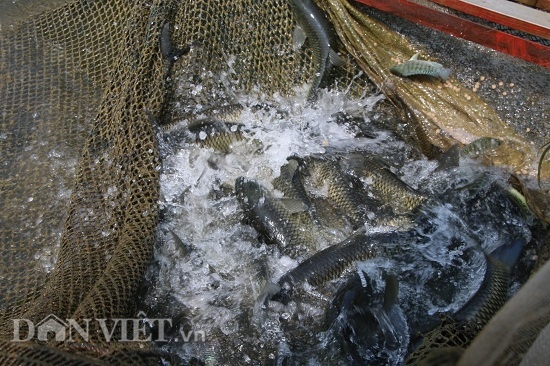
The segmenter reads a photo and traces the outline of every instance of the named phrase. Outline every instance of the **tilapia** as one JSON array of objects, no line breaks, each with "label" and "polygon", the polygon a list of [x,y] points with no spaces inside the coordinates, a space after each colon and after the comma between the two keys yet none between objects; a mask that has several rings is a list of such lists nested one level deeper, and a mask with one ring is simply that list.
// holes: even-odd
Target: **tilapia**
[{"label": "tilapia", "polygon": [[280,278],[276,287],[281,289],[270,298],[285,304],[289,302],[291,298],[295,287],[306,282],[313,286],[319,286],[326,282],[341,276],[343,272],[350,268],[351,265],[357,261],[362,261],[380,256],[388,256],[401,252],[407,246],[401,243],[408,243],[411,239],[408,233],[391,232],[387,233],[376,233],[371,235],[367,235],[364,229],[360,229],[343,241],[318,252],[301,263],[295,268]]},{"label": "tilapia", "polygon": [[417,53],[411,57],[411,59],[401,64],[396,65],[389,69],[394,74],[401,76],[426,75],[434,77],[438,77],[445,80],[450,76],[451,70],[447,68],[444,68],[442,64],[432,61],[418,60],[419,53]]},{"label": "tilapia", "polygon": [[216,119],[207,118],[194,121],[188,125],[190,131],[195,133],[197,143],[204,147],[209,147],[220,152],[225,154],[233,152],[236,150],[254,153],[262,149],[261,142],[255,139],[247,139],[243,134],[243,125],[226,123]]},{"label": "tilapia", "polygon": [[464,146],[461,150],[461,154],[470,157],[474,157],[482,155],[486,155],[494,153],[497,148],[502,144],[501,140],[495,138],[489,137],[482,137],[475,140]]},{"label": "tilapia", "polygon": [[438,365],[442,359],[451,359],[455,355],[460,355],[456,348],[466,348],[472,340],[502,306],[506,301],[508,291],[510,272],[521,252],[526,241],[522,238],[518,238],[500,247],[490,254],[485,254],[487,266],[485,275],[481,286],[477,292],[454,316],[446,318],[442,325],[425,335],[420,345],[407,357],[406,365]]},{"label": "tilapia", "polygon": [[258,183],[243,177],[236,178],[235,187],[237,198],[246,216],[251,222],[258,232],[264,235],[270,243],[276,244],[282,254],[295,258],[305,254],[314,247],[313,224],[309,224],[296,220],[292,213],[305,211],[308,208],[302,202],[290,199],[286,200],[275,198],[263,187]]},{"label": "tilapia", "polygon": [[336,36],[330,24],[321,10],[312,0],[289,0],[290,6],[297,21],[299,27],[294,31],[293,40],[294,48],[299,49],[307,37],[311,46],[313,53],[313,59],[315,66],[315,77],[307,97],[307,101],[311,103],[315,101],[317,97],[317,91],[325,75],[332,65],[341,65],[344,63],[340,57],[336,52]]},{"label": "tilapia", "polygon": [[344,215],[348,217],[353,227],[357,228],[365,223],[364,201],[361,195],[361,185],[350,176],[344,173],[341,169],[337,161],[314,157],[309,157],[305,159],[307,171],[311,176],[316,185],[326,185],[328,193],[328,198],[336,208],[340,209]]}]

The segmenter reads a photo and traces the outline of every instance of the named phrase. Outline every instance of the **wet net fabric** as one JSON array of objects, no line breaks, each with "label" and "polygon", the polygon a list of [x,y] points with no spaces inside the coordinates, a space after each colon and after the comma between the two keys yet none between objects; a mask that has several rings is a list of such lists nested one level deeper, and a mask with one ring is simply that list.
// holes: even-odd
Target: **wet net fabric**
[{"label": "wet net fabric", "polygon": [[[71,2],[55,10],[30,18],[0,34],[0,149],[2,156],[0,173],[0,364],[146,364],[158,362],[159,354],[132,345],[106,344],[97,336],[99,329],[90,329],[91,340],[77,344],[13,342],[13,319],[28,319],[37,324],[52,313],[60,319],[113,318],[135,317],[137,289],[151,257],[158,218],[159,172],[161,165],[155,134],[156,129],[177,120],[194,117],[198,108],[214,108],[233,103],[241,93],[253,91],[260,94],[294,94],[294,88],[312,79],[314,69],[310,48],[295,52],[292,45],[293,16],[286,0],[254,1],[99,1],[86,0]],[[410,98],[415,91],[400,85],[388,85],[380,76],[382,68],[373,60],[365,60],[363,56],[371,51],[363,49],[360,37],[364,28],[379,29],[375,22],[368,26],[358,10],[343,1],[329,0],[319,4],[328,12],[342,41],[341,53],[349,60],[347,66],[335,72],[333,86],[361,95],[374,87],[367,77],[389,94],[397,94],[396,103],[413,105],[410,109],[420,123],[409,130],[422,145],[446,147],[450,142],[425,126],[433,124],[437,116],[420,111],[427,106]],[[163,55],[159,44],[162,32],[168,22],[170,49],[191,48],[188,54],[172,59]],[[498,119],[485,107],[456,114],[483,115],[492,120]],[[523,156],[513,156],[513,162],[521,170],[533,153],[529,150]],[[412,46],[400,44],[398,53],[386,57],[404,57],[413,51]],[[515,144],[523,142],[514,133],[503,137]],[[435,82],[425,93],[434,95]],[[493,127],[490,133],[498,135],[499,127]],[[502,152],[497,160],[509,155]]]}]

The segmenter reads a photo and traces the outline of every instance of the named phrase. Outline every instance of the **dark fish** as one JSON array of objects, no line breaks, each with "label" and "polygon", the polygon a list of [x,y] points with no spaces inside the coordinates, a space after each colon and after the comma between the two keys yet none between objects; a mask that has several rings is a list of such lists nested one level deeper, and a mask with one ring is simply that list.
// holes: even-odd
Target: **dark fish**
[{"label": "dark fish", "polygon": [[376,282],[369,278],[365,272],[355,272],[350,278],[337,292],[328,311],[328,320],[330,329],[339,342],[345,355],[356,364],[388,364],[392,353],[403,353],[408,343],[408,326],[403,312],[395,309],[398,293],[398,283],[395,275],[385,274],[385,285],[382,303],[376,287]]},{"label": "dark fish", "polygon": [[238,124],[229,124],[216,119],[208,119],[193,121],[189,126],[189,130],[195,133],[197,143],[204,147],[209,147],[226,154],[234,151],[240,149],[251,152],[256,152],[261,149],[261,143],[255,139],[250,140],[245,137],[242,132],[243,126]]},{"label": "dark fish", "polygon": [[299,174],[300,164],[296,158],[287,158],[288,162],[280,168],[280,173],[279,177],[275,178],[272,183],[275,188],[284,193],[285,197],[301,200],[303,202],[309,207],[311,203],[303,185],[301,174]]},{"label": "dark fish", "polygon": [[425,335],[420,345],[407,357],[406,365],[437,365],[438,360],[445,359],[451,359],[456,352],[456,348],[466,348],[477,334],[488,322],[507,300],[510,272],[521,252],[525,243],[525,239],[519,238],[506,245],[500,247],[490,254],[486,254],[487,266],[483,282],[479,290],[452,318],[446,318],[442,325]]},{"label": "dark fish", "polygon": [[302,174],[300,174],[300,164],[297,158],[291,158],[293,157],[287,159],[288,163],[284,165],[280,168],[280,175],[272,181],[273,187],[278,190],[284,193],[284,197],[303,202],[307,207],[307,212],[304,212],[303,215],[309,215],[315,222],[316,220],[315,209],[312,204],[310,199],[305,190],[302,179]]},{"label": "dark fish", "polygon": [[459,321],[472,321],[479,325],[484,326],[491,318],[502,306],[507,298],[510,273],[522,250],[526,240],[520,237],[509,244],[500,247],[490,254],[485,255],[487,262],[487,267],[483,282],[477,293],[455,314],[454,318]]},{"label": "dark fish", "polygon": [[328,198],[333,204],[337,208],[341,210],[343,214],[349,218],[353,227],[357,228],[365,223],[364,201],[361,195],[361,184],[355,181],[354,178],[344,173],[336,161],[310,157],[306,161],[307,170],[317,185],[327,185],[328,191]]},{"label": "dark fish", "polygon": [[427,200],[427,197],[409,186],[396,176],[389,168],[387,164],[377,157],[355,155],[350,161],[353,166],[352,170],[359,171],[360,175],[370,179],[369,187],[372,188],[374,195],[382,201],[391,206],[395,213],[400,214],[406,214],[410,213]]},{"label": "dark fish", "polygon": [[188,53],[191,49],[191,45],[188,45],[181,49],[172,47],[171,36],[171,27],[169,22],[165,23],[161,32],[160,39],[160,49],[162,54],[164,58],[172,62],[177,60],[180,57]]},{"label": "dark fish", "polygon": [[317,91],[322,81],[325,74],[332,65],[341,65],[344,63],[335,51],[336,37],[331,25],[327,20],[319,7],[312,0],[290,0],[290,5],[299,26],[294,32],[293,41],[295,48],[299,48],[307,36],[313,52],[313,58],[315,65],[315,77],[307,98],[308,103],[314,102],[317,97]]},{"label": "dark fish", "polygon": [[314,229],[302,223],[297,222],[292,213],[295,212],[302,212],[307,209],[302,202],[294,200],[283,200],[272,197],[266,189],[256,182],[242,177],[236,178],[235,188],[236,194],[242,208],[246,215],[258,232],[262,234],[267,238],[269,242],[276,244],[281,253],[295,258],[302,255],[313,247],[314,241],[312,234]]},{"label": "dark fish", "polygon": [[445,80],[450,76],[451,70],[436,62],[420,60],[418,60],[418,53],[411,57],[411,59],[401,64],[393,66],[390,70],[391,72],[400,76],[427,75],[434,77],[438,77]]},{"label": "dark fish", "polygon": [[538,163],[537,174],[537,179],[539,187],[540,189],[541,185],[540,183],[541,179],[541,174],[542,166],[544,159],[546,155],[550,150],[550,142],[546,142],[541,148],[543,150],[541,154],[541,156]]},{"label": "dark fish", "polygon": [[362,261],[379,256],[387,256],[402,250],[401,243],[409,241],[409,236],[405,233],[390,232],[386,233],[377,233],[367,236],[364,229],[361,229],[342,242],[329,247],[315,254],[301,263],[295,268],[280,278],[278,285],[281,289],[277,294],[273,295],[272,299],[287,304],[292,295],[294,287],[305,282],[313,286],[318,286],[339,276],[357,261]]}]

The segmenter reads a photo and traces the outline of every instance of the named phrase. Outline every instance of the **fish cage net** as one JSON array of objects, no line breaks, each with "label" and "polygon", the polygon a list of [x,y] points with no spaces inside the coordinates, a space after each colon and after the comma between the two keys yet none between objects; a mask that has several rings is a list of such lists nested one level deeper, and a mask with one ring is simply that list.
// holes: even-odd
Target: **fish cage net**
[{"label": "fish cage net", "polygon": [[[0,359],[2,364],[155,364],[166,355],[146,343],[105,342],[96,323],[90,323],[89,338],[72,342],[38,341],[28,325],[37,325],[47,319],[118,319],[135,317],[138,289],[152,256],[159,214],[159,177],[162,164],[155,132],[177,120],[195,118],[198,106],[214,108],[231,104],[236,93],[292,95],[296,87],[313,79],[315,70],[311,44],[296,52],[291,41],[295,20],[287,0],[190,1],[127,1],[83,0],[70,2],[0,27],[0,149],[3,159],[0,168],[0,262]],[[548,69],[501,57],[479,47],[439,34],[427,46],[423,43],[435,33],[415,28],[411,40],[402,36],[406,25],[394,25],[396,32],[383,25],[384,15],[355,5],[344,0],[324,0],[318,2],[335,27],[346,66],[334,71],[333,80],[327,87],[345,89],[358,96],[379,89],[390,97],[389,109],[405,123],[404,138],[426,154],[434,148],[443,150],[455,143],[466,144],[476,137],[491,136],[503,140],[502,148],[489,163],[506,167],[527,181],[534,179],[538,150],[548,139]],[[446,83],[428,80],[420,86],[402,81],[388,73],[390,65],[407,60],[420,49],[423,55],[432,54],[453,68],[456,76]],[[543,163],[543,184],[548,184],[549,163]],[[26,325],[14,339],[15,326]]]}]

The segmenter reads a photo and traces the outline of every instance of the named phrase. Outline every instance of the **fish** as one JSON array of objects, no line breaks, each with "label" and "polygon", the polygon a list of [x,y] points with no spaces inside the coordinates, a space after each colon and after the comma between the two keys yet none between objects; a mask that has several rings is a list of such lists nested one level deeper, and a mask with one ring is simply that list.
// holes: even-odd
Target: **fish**
[{"label": "fish", "polygon": [[383,290],[383,300],[381,301],[375,280],[369,278],[363,270],[354,273],[338,290],[327,313],[327,322],[330,330],[339,342],[346,356],[352,360],[354,364],[388,364],[391,353],[403,353],[408,343],[408,328],[405,315],[397,307],[398,289],[399,287],[397,277],[389,272],[383,275],[385,284]]},{"label": "fish", "polygon": [[317,287],[340,276],[356,262],[374,258],[380,256],[388,256],[401,252],[407,246],[398,244],[410,242],[409,234],[394,232],[367,234],[365,229],[361,228],[341,242],[318,252],[302,262],[296,267],[281,277],[275,286],[271,286],[271,290],[280,289],[271,296],[271,300],[277,301],[286,305],[291,300],[295,287],[306,282],[312,286]]},{"label": "fish", "polygon": [[245,110],[245,106],[239,103],[229,103],[224,105],[217,105],[204,108],[201,110],[201,114],[206,116],[209,118],[218,120],[230,124],[235,124],[239,121],[243,111]]},{"label": "fish", "polygon": [[502,143],[502,141],[498,139],[490,137],[481,137],[471,142],[463,147],[460,151],[462,155],[471,157],[475,157],[481,155],[486,155],[494,153],[495,149],[499,147]]},{"label": "fish", "polygon": [[484,253],[487,265],[485,276],[479,289],[473,297],[469,300],[451,317],[446,316],[442,324],[427,334],[417,348],[407,357],[406,365],[437,365],[440,363],[433,363],[444,359],[451,360],[458,353],[457,348],[466,348],[477,334],[501,308],[507,298],[510,274],[512,269],[520,255],[526,242],[523,237],[517,237],[489,254]]},{"label": "fish", "polygon": [[300,201],[289,199],[285,200],[275,198],[262,186],[258,182],[242,177],[236,178],[235,187],[237,198],[245,214],[257,231],[264,235],[269,243],[276,244],[282,254],[295,258],[302,256],[314,247],[315,242],[313,236],[313,226],[306,223],[300,222],[293,217],[293,213],[299,212],[303,212],[308,208]]},{"label": "fish", "polygon": [[338,162],[332,160],[309,156],[304,160],[306,165],[307,172],[312,178],[316,185],[326,185],[328,189],[328,199],[337,209],[341,210],[344,215],[348,217],[353,228],[357,228],[365,223],[365,200],[361,193],[361,184],[352,177],[344,173],[340,168]]},{"label": "fish", "polygon": [[470,321],[483,327],[491,318],[504,304],[507,298],[508,289],[510,274],[512,268],[516,262],[526,242],[524,238],[520,237],[515,239],[509,243],[498,248],[490,254],[485,254],[487,265],[485,276],[481,286],[474,297],[473,297],[453,316],[458,322]]},{"label": "fish", "polygon": [[537,180],[539,188],[541,188],[541,174],[543,162],[546,155],[550,150],[550,142],[546,142],[541,148],[542,151],[541,156],[538,163],[537,172]]},{"label": "fish", "polygon": [[308,104],[314,102],[317,97],[317,92],[326,73],[332,65],[340,66],[345,63],[336,52],[336,36],[331,25],[319,7],[311,0],[289,0],[289,4],[298,24],[293,35],[293,43],[295,49],[299,49],[307,37],[313,52],[313,61],[315,65],[315,77],[307,97]]},{"label": "fish", "polygon": [[188,54],[193,44],[185,46],[184,48],[173,48],[171,40],[171,26],[169,22],[166,22],[163,27],[161,31],[160,40],[160,48],[162,56],[166,59],[171,62],[175,61],[182,56]]},{"label": "fish", "polygon": [[411,57],[411,59],[403,63],[394,66],[389,70],[393,73],[400,76],[427,75],[434,77],[438,77],[443,80],[447,80],[449,78],[451,71],[449,68],[444,68],[443,65],[432,61],[418,60],[419,53],[417,53]]},{"label": "fish", "polygon": [[412,212],[429,198],[427,196],[414,189],[400,179],[389,169],[389,165],[381,159],[377,157],[365,155],[354,155],[347,160],[350,167],[354,172],[370,181],[368,187],[372,190],[374,195],[382,201],[390,206],[396,214],[408,214]]},{"label": "fish", "polygon": [[282,192],[286,198],[294,199],[303,202],[307,207],[307,212],[304,212],[305,215],[309,215],[314,222],[318,224],[318,218],[317,220],[315,209],[304,187],[302,174],[300,172],[301,169],[299,159],[290,156],[287,160],[288,162],[280,168],[280,175],[271,182],[274,188]]},{"label": "fish", "polygon": [[262,146],[261,142],[256,139],[248,140],[243,134],[243,125],[239,124],[226,123],[216,119],[206,118],[191,122],[188,127],[190,131],[195,133],[195,138],[197,143],[204,147],[208,147],[225,154],[233,152],[237,150],[247,152],[255,153],[261,150]]},{"label": "fish", "polygon": [[299,174],[300,166],[300,161],[296,158],[291,157],[287,159],[288,162],[280,168],[280,175],[272,181],[274,188],[284,193],[285,197],[287,197],[303,201],[309,208],[311,206],[311,202],[307,194],[303,185],[301,174]]}]

